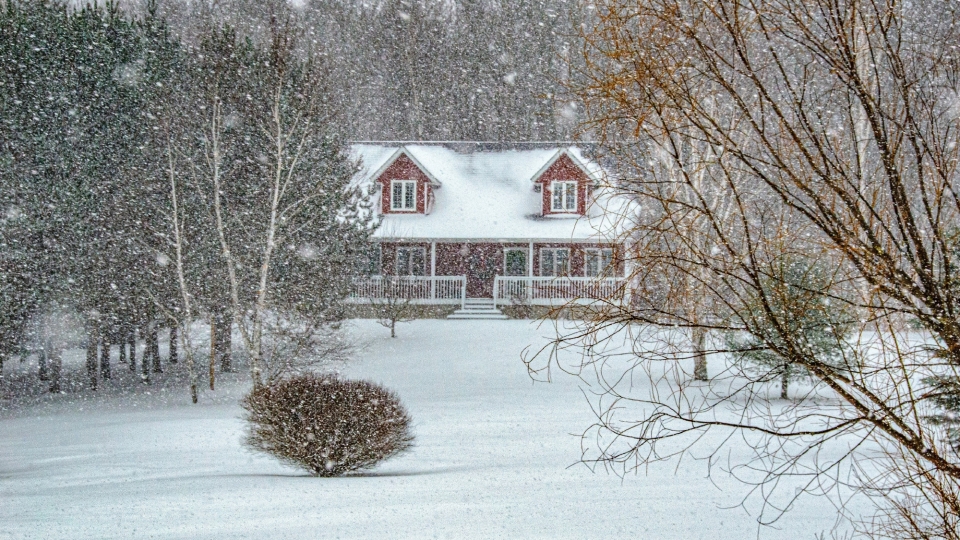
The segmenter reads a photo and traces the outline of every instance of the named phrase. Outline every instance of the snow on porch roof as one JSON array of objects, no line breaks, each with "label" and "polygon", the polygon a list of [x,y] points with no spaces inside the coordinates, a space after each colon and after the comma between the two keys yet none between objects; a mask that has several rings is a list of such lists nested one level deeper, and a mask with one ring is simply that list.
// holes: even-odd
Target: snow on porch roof
[{"label": "snow on porch roof", "polygon": [[[402,149],[440,183],[441,187],[434,190],[435,201],[430,214],[387,214],[374,237],[385,239],[406,239],[410,240],[581,241],[597,240],[615,232],[611,229],[600,204],[590,205],[587,217],[541,216],[542,194],[534,192],[532,181],[559,153],[565,151],[599,184],[603,175],[599,166],[585,159],[579,149],[575,147],[459,152],[442,145],[415,144],[399,145],[357,144],[350,147],[353,156],[362,160],[357,182],[369,184]],[[595,192],[593,197],[603,201],[602,193]],[[381,197],[378,189],[374,198]]]}]

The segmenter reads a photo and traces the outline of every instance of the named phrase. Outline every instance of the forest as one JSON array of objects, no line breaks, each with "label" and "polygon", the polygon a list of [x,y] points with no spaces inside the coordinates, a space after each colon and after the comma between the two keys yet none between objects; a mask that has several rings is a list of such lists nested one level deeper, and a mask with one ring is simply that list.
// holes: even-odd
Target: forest
[{"label": "forest", "polygon": [[194,40],[204,26],[224,22],[256,40],[265,35],[271,18],[292,11],[310,49],[327,58],[344,114],[344,137],[353,140],[485,141],[560,141],[572,139],[578,119],[577,102],[563,91],[580,64],[577,28],[585,16],[576,0],[317,0],[289,3],[284,0],[200,2],[185,0],[162,0],[157,9],[184,40]]},{"label": "forest", "polygon": [[[960,53],[960,9],[955,3],[840,0],[298,0],[131,0],[96,3],[0,1],[0,365],[18,364],[21,387],[1,381],[8,396],[31,390],[53,399],[103,395],[115,373],[111,351],[137,375],[134,393],[149,394],[151,380],[175,363],[184,368],[191,403],[202,409],[205,382],[243,367],[249,417],[277,415],[255,438],[266,449],[307,397],[329,389],[335,379],[315,374],[358,355],[345,302],[355,277],[370,267],[371,237],[381,222],[371,190],[352,181],[362,165],[348,153],[353,142],[394,141],[587,145],[604,170],[595,184],[631,201],[603,215],[621,227],[595,231],[600,239],[624,247],[615,254],[625,271],[614,293],[557,306],[542,320],[552,335],[505,323],[512,333],[477,324],[455,329],[435,320],[409,323],[434,342],[384,346],[369,362],[416,394],[421,378],[431,384],[418,412],[448,411],[446,388],[472,394],[466,373],[512,354],[526,369],[524,383],[573,380],[590,406],[573,460],[621,476],[706,461],[706,485],[720,471],[759,498],[758,525],[775,525],[808,494],[829,502],[850,533],[871,538],[960,539]],[[383,432],[400,425],[383,456],[412,449],[411,419],[388,388],[343,385],[368,410],[380,408]],[[482,401],[459,396],[457,412],[472,429],[490,423],[472,416],[493,403],[530,403],[500,368],[476,375],[498,381]],[[307,450],[312,475],[348,474],[326,455]],[[83,353],[82,378],[64,376],[64,352]],[[523,447],[521,424],[502,419],[498,433]],[[443,449],[465,437],[434,417]],[[431,361],[430,374],[389,362],[393,356]],[[461,331],[483,345],[464,352],[457,341]],[[302,429],[303,447],[315,448],[318,437]],[[274,391],[281,382],[298,387],[293,395]],[[500,457],[494,467],[509,470],[514,456]],[[451,358],[431,357],[434,343]],[[467,466],[461,484],[474,484]]]}]

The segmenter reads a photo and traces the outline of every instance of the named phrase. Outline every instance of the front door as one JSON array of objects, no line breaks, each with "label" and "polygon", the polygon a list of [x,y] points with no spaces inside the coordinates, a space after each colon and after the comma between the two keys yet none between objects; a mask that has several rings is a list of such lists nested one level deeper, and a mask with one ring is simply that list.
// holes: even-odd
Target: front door
[{"label": "front door", "polygon": [[[507,248],[504,252],[504,266],[503,270],[505,276],[520,277],[528,275],[528,254],[526,249],[520,248]],[[504,289],[500,291],[500,295],[515,302],[525,298],[526,294],[526,282],[522,281],[507,281]]]},{"label": "front door", "polygon": [[467,259],[467,296],[473,298],[492,298],[494,281],[499,266],[499,262],[495,252],[489,249],[480,248],[472,250]]},{"label": "front door", "polygon": [[520,248],[508,248],[505,250],[504,271],[504,276],[527,276],[527,250]]}]

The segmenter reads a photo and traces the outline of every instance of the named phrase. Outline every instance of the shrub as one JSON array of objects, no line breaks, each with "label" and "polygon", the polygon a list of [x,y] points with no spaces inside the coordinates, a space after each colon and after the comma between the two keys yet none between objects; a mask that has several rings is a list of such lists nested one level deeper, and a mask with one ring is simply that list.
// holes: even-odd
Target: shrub
[{"label": "shrub", "polygon": [[242,401],[249,429],[245,442],[249,447],[272,455],[283,461],[308,470],[317,476],[337,476],[348,472],[370,468],[382,461],[410,449],[413,441],[409,415],[394,393],[372,382],[345,380],[332,376],[304,374],[255,387]]}]

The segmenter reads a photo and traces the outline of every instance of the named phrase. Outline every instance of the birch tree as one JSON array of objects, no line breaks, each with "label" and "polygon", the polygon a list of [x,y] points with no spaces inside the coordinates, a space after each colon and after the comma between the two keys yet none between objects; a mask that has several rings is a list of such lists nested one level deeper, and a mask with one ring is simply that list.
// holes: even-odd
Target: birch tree
[{"label": "birch tree", "polygon": [[[331,105],[323,61],[299,49],[295,27],[279,17],[271,23],[269,44],[260,47],[239,38],[231,29],[215,29],[191,55],[192,107],[199,114],[175,119],[185,130],[177,142],[175,165],[189,188],[192,223],[183,228],[191,250],[182,287],[192,289],[211,313],[226,310],[239,334],[255,386],[261,384],[265,372],[274,373],[264,362],[281,361],[274,354],[334,355],[327,348],[306,346],[318,335],[336,339],[329,333],[342,317],[341,303],[347,294],[356,259],[364,253],[372,226],[372,213],[365,193],[351,184],[356,169],[338,140],[335,109]],[[296,362],[284,357],[282,371],[287,373]],[[316,365],[316,358],[304,363]]]}]

